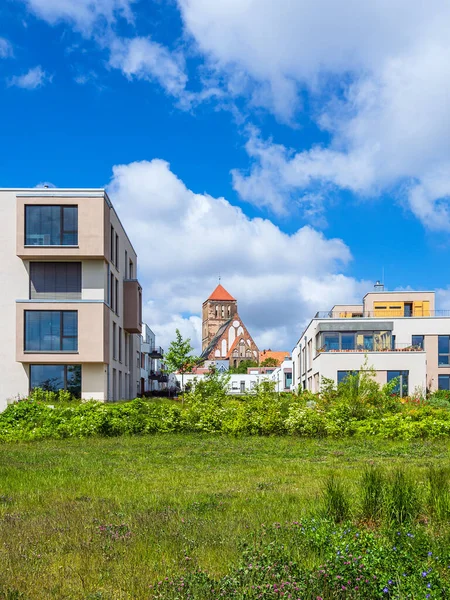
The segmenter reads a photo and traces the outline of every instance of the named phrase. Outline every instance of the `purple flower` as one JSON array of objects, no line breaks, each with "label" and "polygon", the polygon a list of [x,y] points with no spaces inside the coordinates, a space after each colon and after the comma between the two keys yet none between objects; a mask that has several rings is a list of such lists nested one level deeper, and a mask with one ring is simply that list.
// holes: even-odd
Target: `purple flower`
[{"label": "purple flower", "polygon": [[383,589],[383,593],[388,593],[389,591],[387,587],[384,587]]}]

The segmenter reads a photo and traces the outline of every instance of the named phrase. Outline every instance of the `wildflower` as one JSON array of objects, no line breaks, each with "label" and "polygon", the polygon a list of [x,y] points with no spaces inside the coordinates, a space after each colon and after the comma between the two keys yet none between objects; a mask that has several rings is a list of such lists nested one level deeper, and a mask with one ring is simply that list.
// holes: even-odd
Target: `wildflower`
[{"label": "wildflower", "polygon": [[428,556],[432,556],[432,552],[430,552],[432,551],[428,552]]},{"label": "wildflower", "polygon": [[388,593],[389,591],[387,587],[384,587],[383,589],[383,593]]},{"label": "wildflower", "polygon": [[426,577],[427,576],[427,572],[425,571],[423,571],[421,575],[423,576],[421,577]]}]

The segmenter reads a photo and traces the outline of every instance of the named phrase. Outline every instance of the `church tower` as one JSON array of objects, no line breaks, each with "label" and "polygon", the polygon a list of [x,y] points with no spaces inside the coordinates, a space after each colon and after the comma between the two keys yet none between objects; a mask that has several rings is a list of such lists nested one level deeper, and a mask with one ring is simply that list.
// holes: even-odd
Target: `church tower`
[{"label": "church tower", "polygon": [[225,324],[237,314],[237,300],[234,298],[219,284],[212,293],[207,300],[204,301],[202,308],[202,352],[206,349],[215,337],[221,326]]}]

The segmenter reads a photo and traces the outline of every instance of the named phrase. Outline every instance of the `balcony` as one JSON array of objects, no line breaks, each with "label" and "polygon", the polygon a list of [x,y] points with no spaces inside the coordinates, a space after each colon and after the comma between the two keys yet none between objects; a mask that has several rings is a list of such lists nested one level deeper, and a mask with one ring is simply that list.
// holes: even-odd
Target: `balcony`
[{"label": "balcony", "polygon": [[134,279],[129,279],[123,281],[123,295],[124,317],[124,330],[130,333],[141,333],[142,329],[142,289],[138,281]]},{"label": "balcony", "polygon": [[397,342],[395,345],[385,344],[375,344],[366,348],[364,345],[358,345],[351,349],[335,348],[328,348],[325,346],[321,348],[317,349],[316,357],[323,353],[328,354],[336,353],[340,354],[347,353],[363,353],[396,352],[394,353],[403,352],[424,352],[424,348],[420,345],[413,345],[405,343],[401,344]]},{"label": "balcony", "polygon": [[317,319],[344,319],[348,320],[351,319],[374,318],[397,318],[402,317],[406,318],[429,317],[450,317],[450,310],[428,310],[424,311],[424,314],[405,315],[397,310],[392,311],[386,310],[375,310],[371,311],[364,311],[352,313],[349,311],[321,311],[317,312],[314,318]]},{"label": "balcony", "polygon": [[159,347],[152,347],[154,348],[150,349],[149,354],[150,358],[156,359],[160,359],[163,358],[164,352],[162,348],[162,347],[157,346]]}]

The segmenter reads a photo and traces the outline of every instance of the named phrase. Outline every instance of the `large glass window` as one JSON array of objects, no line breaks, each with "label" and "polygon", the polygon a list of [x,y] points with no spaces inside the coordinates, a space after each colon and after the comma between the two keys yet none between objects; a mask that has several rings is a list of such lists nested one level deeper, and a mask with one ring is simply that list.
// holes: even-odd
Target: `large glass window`
[{"label": "large glass window", "polygon": [[78,318],[77,311],[25,311],[25,351],[38,352],[58,352],[77,351],[78,347]]},{"label": "large glass window", "polygon": [[[349,376],[357,377],[360,373],[357,371],[339,370],[341,371],[337,371],[337,383],[340,384],[344,382]],[[354,382],[357,382],[356,378]]]},{"label": "large glass window", "polygon": [[25,208],[25,245],[34,246],[72,246],[78,244],[78,206],[44,205],[27,205]]},{"label": "large glass window", "polygon": [[339,334],[327,334],[323,336],[324,344],[324,350],[326,351],[335,350],[339,350],[340,346],[339,345]]},{"label": "large glass window", "polygon": [[438,338],[438,362],[439,366],[446,366],[450,365],[450,336],[446,335],[439,335]]},{"label": "large glass window", "polygon": [[355,348],[355,336],[356,335],[352,334],[345,333],[341,334],[341,344],[342,350],[354,350]]},{"label": "large glass window", "polygon": [[450,375],[439,375],[438,378],[438,389],[441,390],[450,390]]},{"label": "large glass window", "polygon": [[424,348],[424,335],[412,335],[412,346],[420,348],[423,350]]},{"label": "large glass window", "polygon": [[47,391],[57,391],[61,389],[66,389],[72,394],[77,397],[81,397],[81,365],[30,365],[30,390],[36,388],[40,388]]},{"label": "large glass window", "polygon": [[45,298],[50,299],[81,299],[81,262],[30,262],[30,298],[33,299]]},{"label": "large glass window", "polygon": [[364,350],[372,351],[373,349],[373,339],[374,341],[373,335],[364,335],[363,338]]},{"label": "large glass window", "polygon": [[404,397],[408,395],[409,371],[387,371],[387,381],[388,383],[396,378],[398,380],[396,385],[392,392],[395,394],[400,395]]}]

